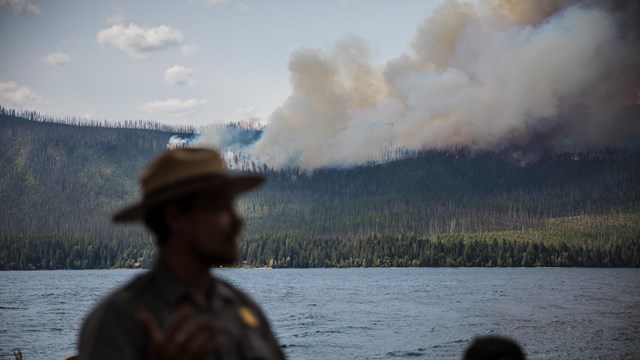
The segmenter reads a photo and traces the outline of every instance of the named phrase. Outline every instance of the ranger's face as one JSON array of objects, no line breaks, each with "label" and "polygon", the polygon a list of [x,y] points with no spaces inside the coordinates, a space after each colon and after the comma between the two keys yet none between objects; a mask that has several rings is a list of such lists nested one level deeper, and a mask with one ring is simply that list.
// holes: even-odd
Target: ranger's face
[{"label": "ranger's face", "polygon": [[235,210],[234,198],[230,196],[211,193],[206,193],[197,198],[187,220],[189,224],[189,238],[185,239],[194,257],[211,265],[231,265],[238,261],[239,255],[237,240],[242,228],[242,222]]}]

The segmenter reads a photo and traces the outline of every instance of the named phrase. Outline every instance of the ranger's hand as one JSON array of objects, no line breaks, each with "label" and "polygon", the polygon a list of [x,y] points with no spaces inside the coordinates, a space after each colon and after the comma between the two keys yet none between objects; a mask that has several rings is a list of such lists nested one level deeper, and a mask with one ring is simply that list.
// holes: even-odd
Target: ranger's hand
[{"label": "ranger's hand", "polygon": [[191,360],[202,360],[221,344],[220,332],[211,316],[199,314],[193,319],[194,311],[191,306],[183,306],[171,315],[166,330],[160,328],[150,313],[144,310],[140,312],[138,318],[146,330],[149,340],[149,360],[166,360],[170,359]]}]

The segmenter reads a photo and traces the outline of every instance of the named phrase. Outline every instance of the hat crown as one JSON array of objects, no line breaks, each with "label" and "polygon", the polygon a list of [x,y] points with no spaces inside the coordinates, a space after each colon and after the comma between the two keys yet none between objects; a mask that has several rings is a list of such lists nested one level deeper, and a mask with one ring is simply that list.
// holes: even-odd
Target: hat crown
[{"label": "hat crown", "polygon": [[113,222],[128,222],[142,220],[147,210],[177,197],[204,191],[222,191],[230,196],[234,196],[252,189],[263,183],[265,178],[259,175],[233,175],[229,174],[222,158],[216,150],[200,148],[180,148],[166,151],[154,160],[142,171],[140,179],[143,196],[140,202],[127,207],[117,212],[113,217]]},{"label": "hat crown", "polygon": [[142,172],[140,179],[142,191],[145,196],[158,190],[194,179],[206,176],[227,176],[227,170],[224,162],[216,150],[211,149],[199,148],[179,148],[168,150],[149,164]]}]

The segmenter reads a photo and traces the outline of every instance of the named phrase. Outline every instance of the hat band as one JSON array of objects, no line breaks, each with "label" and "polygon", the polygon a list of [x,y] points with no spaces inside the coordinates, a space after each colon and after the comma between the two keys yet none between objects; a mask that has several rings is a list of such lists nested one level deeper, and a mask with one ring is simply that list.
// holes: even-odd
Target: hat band
[{"label": "hat band", "polygon": [[150,192],[144,195],[144,202],[148,202],[167,193],[170,193],[182,188],[187,187],[198,184],[203,182],[220,181],[229,179],[228,175],[218,174],[205,174],[203,175],[195,176],[184,180],[161,187]]}]

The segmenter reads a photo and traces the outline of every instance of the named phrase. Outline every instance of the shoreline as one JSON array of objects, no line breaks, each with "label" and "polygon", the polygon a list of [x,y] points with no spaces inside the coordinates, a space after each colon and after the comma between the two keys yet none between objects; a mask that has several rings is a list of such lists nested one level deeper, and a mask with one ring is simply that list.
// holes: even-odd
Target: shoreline
[{"label": "shoreline", "polygon": [[[274,267],[227,267],[211,268],[211,270],[299,270],[332,269],[336,270],[347,269],[486,269],[573,269],[640,269],[640,267],[607,267],[585,266],[518,266],[520,267],[513,266],[509,267],[505,266],[499,267],[495,266],[491,267],[487,266],[447,266],[429,267],[424,267]],[[91,271],[95,270],[100,271],[119,271],[123,270],[140,271],[150,270],[152,268],[88,268],[86,269],[1,269],[0,272],[9,272],[22,271],[26,272],[37,271]]]}]

